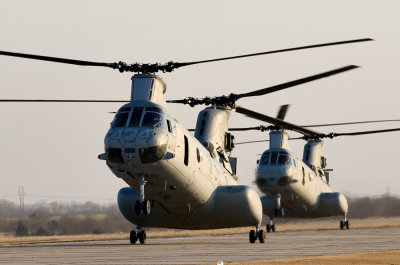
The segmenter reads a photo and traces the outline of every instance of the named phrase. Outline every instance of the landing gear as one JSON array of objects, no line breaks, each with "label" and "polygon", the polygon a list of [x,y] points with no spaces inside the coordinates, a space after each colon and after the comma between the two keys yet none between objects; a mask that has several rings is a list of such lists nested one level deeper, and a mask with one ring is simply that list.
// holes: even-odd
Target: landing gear
[{"label": "landing gear", "polygon": [[142,204],[143,212],[145,215],[149,215],[151,210],[151,204],[149,200],[144,200]]},{"label": "landing gear", "polygon": [[142,202],[139,200],[138,199],[135,203],[135,212],[137,215],[141,215],[142,213],[146,215],[149,215],[151,210],[151,202],[149,200],[145,200]]},{"label": "landing gear", "polygon": [[346,215],[343,221],[342,219],[340,222],[340,229],[343,230],[344,228],[349,229],[349,222],[346,217]]},{"label": "landing gear", "polygon": [[136,215],[141,215],[143,205],[142,204],[140,200],[137,200],[135,203],[135,211]]},{"label": "landing gear", "polygon": [[137,215],[141,215],[142,211],[145,215],[149,215],[151,210],[151,202],[148,200],[144,200],[144,187],[146,183],[145,179],[144,181],[144,177],[143,175],[140,179],[140,200],[137,200],[135,203],[135,212]]},{"label": "landing gear", "polygon": [[275,232],[275,225],[272,218],[270,219],[270,223],[266,225],[266,230],[268,233],[271,232]]},{"label": "landing gear", "polygon": [[145,243],[146,239],[146,234],[145,230],[142,230],[141,227],[137,226],[136,230],[132,230],[130,233],[130,243],[133,244],[137,244],[135,243],[139,240],[140,243],[143,244]]},{"label": "landing gear", "polygon": [[138,239],[136,232],[137,231],[132,230],[130,233],[130,242],[131,244],[135,244]]},{"label": "landing gear", "polygon": [[265,243],[266,239],[266,233],[265,235],[264,230],[260,230],[258,225],[256,228],[256,230],[250,230],[249,235],[249,239],[250,243],[255,243],[257,239],[258,239],[260,243]]},{"label": "landing gear", "polygon": [[278,192],[276,199],[275,198],[276,207],[274,213],[275,213],[275,217],[282,217],[284,214],[284,210],[281,205],[281,196]]}]

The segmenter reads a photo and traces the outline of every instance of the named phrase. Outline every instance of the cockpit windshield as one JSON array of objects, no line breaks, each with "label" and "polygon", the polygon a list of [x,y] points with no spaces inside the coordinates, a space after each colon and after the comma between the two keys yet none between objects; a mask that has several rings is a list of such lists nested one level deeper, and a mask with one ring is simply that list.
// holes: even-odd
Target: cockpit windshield
[{"label": "cockpit windshield", "polygon": [[[155,107],[124,107],[119,110],[114,119],[112,123],[112,128],[119,127],[124,127],[128,125],[130,127],[137,127],[139,126],[155,128],[161,128],[167,130],[167,123],[162,109]],[[131,118],[128,123],[129,116]]]},{"label": "cockpit windshield", "polygon": [[263,154],[260,160],[260,164],[263,165],[265,164],[266,166],[269,162],[270,154],[270,152],[267,152]]},{"label": "cockpit windshield", "polygon": [[280,152],[267,152],[263,154],[260,160],[260,165],[282,165],[291,164],[291,158],[289,154],[289,153],[282,151]]},{"label": "cockpit windshield", "polygon": [[143,111],[143,107],[134,107],[132,113],[131,118],[129,123],[129,127],[132,127],[139,126],[140,121],[142,116]]},{"label": "cockpit windshield", "polygon": [[289,163],[290,163],[290,158],[289,154],[284,152],[280,152],[279,154],[278,163],[280,165],[285,165]]},{"label": "cockpit windshield", "polygon": [[167,129],[167,126],[166,121],[163,115],[159,113],[150,111],[147,110],[147,108],[146,108],[146,112],[143,119],[142,124],[143,127],[147,127],[160,128]]},{"label": "cockpit windshield", "polygon": [[116,115],[113,123],[112,124],[113,127],[125,127],[128,119],[129,114],[129,110],[128,112],[121,112]]}]

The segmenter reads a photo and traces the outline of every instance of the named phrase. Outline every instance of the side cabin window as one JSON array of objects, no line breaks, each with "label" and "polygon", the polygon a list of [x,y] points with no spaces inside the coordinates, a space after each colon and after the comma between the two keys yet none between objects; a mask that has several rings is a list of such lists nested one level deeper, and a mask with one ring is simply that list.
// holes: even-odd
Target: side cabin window
[{"label": "side cabin window", "polygon": [[130,120],[129,125],[129,127],[134,127],[139,126],[140,121],[142,116],[143,110],[145,108],[141,107],[133,107],[133,109]]},{"label": "side cabin window", "polygon": [[171,133],[172,133],[172,128],[171,121],[167,119],[167,124],[168,132]]},{"label": "side cabin window", "polygon": [[184,163],[187,167],[188,166],[189,158],[189,146],[188,139],[186,135],[184,135]]},{"label": "side cabin window", "polygon": [[146,107],[146,111],[144,116],[143,118],[142,125],[143,127],[162,128],[166,130],[167,130],[167,127],[166,120],[161,109],[154,107]]}]

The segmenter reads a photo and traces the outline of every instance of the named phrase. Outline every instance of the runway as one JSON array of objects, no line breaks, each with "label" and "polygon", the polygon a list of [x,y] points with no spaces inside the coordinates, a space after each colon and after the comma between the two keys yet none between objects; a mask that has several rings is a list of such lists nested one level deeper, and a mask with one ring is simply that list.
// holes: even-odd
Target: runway
[{"label": "runway", "polygon": [[323,255],[400,249],[400,227],[390,228],[360,229],[342,230],[298,231],[278,232],[267,234],[267,242],[263,244],[257,243],[249,244],[247,234],[195,237],[163,238],[148,238],[146,245],[130,245],[127,240],[66,243],[40,244],[9,246],[0,247],[0,264],[215,264],[220,260],[225,262],[261,260],[307,256],[318,256]]}]

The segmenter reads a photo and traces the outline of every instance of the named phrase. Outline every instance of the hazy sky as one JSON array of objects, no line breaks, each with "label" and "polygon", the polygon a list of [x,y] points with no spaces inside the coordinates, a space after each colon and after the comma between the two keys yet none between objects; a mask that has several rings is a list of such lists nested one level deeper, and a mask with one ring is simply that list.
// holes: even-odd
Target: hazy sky
[{"label": "hazy sky", "polygon": [[[371,42],[322,48],[186,67],[169,74],[160,74],[167,83],[166,99],[177,99],[189,96],[201,97],[245,92],[289,81],[351,64],[358,64],[361,68],[335,76],[257,98],[242,99],[237,104],[274,117],[281,104],[292,104],[286,120],[298,124],[400,118],[399,90],[400,34],[400,1],[127,1],[0,1],[0,50],[104,62],[166,62],[171,60],[182,62],[243,54],[320,43],[368,37],[377,39]],[[118,190],[127,185],[112,174],[103,161],[97,160],[97,155],[103,152],[105,135],[113,116],[107,112],[117,111],[119,104],[49,104],[0,103],[0,199],[18,200],[18,186],[24,186],[26,194],[25,203],[43,200],[91,200],[101,202],[115,202]],[[2,56],[0,60],[0,98],[83,99],[130,99],[130,74],[108,69],[57,64]],[[399,152],[400,132],[388,134],[338,138],[325,141],[323,153],[328,159],[328,166],[335,169],[331,175],[331,185],[334,190],[355,195],[378,195],[387,191],[400,196]],[[268,148],[268,143],[239,145],[232,154],[238,157],[238,175],[241,184],[253,185],[255,165],[260,153]],[[188,128],[194,127],[200,107],[191,108],[183,105],[170,105],[170,111]],[[324,128],[322,132],[341,132],[396,127],[400,127],[400,123]],[[232,112],[231,127],[253,126],[261,124]],[[268,134],[259,132],[237,133],[237,142],[268,138]],[[292,141],[292,148],[301,158],[304,142]]]}]

